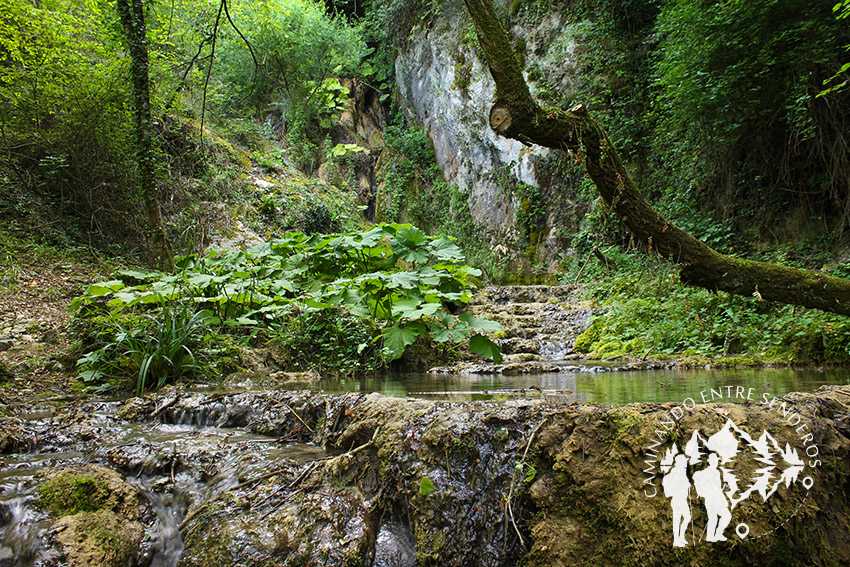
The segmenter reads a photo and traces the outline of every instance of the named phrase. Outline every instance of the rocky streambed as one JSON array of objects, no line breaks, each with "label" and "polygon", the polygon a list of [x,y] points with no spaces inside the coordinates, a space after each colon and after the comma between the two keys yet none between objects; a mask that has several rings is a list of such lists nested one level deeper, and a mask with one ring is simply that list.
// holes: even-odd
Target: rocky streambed
[{"label": "rocky streambed", "polygon": [[[110,402],[89,402],[54,411],[0,419],[0,566],[76,566],[461,565],[842,565],[850,564],[850,507],[847,480],[850,469],[850,387],[824,387],[814,394],[790,394],[779,400],[733,389],[698,394],[677,404],[635,404],[619,407],[534,400],[498,402],[437,402],[359,394],[329,395],[308,392],[206,393],[167,391],[157,396]],[[712,467],[708,453],[720,454],[719,470],[733,472],[739,483],[734,494],[727,482],[725,503],[749,494],[733,507],[725,541],[708,542],[710,511],[691,484],[687,502],[692,514],[685,547],[673,547],[672,498],[665,497],[663,462],[674,451],[690,455],[687,476]]]}]

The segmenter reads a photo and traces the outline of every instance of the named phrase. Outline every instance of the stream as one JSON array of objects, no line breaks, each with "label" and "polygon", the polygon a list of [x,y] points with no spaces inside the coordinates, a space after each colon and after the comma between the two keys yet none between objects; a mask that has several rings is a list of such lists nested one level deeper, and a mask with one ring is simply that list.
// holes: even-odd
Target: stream
[{"label": "stream", "polygon": [[[145,509],[140,522],[146,527],[139,566],[174,567],[182,560],[186,530],[179,527],[200,508],[237,493],[234,513],[244,524],[244,531],[253,530],[269,541],[278,536],[271,520],[278,511],[271,492],[258,492],[247,482],[279,469],[283,485],[275,484],[275,490],[291,491],[301,480],[343,451],[331,447],[329,433],[312,432],[318,425],[340,420],[339,413],[316,392],[292,393],[253,390],[247,382],[236,393],[204,392],[158,396],[155,400],[85,402],[76,407],[20,413],[19,452],[0,456],[0,567],[58,567],[66,564],[47,514],[36,505],[37,488],[48,471],[97,463],[118,471],[140,493]],[[634,402],[676,402],[717,385],[741,386],[780,395],[793,391],[813,391],[825,384],[850,384],[850,371],[822,369],[669,370],[606,372],[602,365],[566,366],[558,372],[509,376],[407,374],[360,380],[324,380],[314,387],[325,393],[379,393],[397,398],[410,397],[425,400],[519,402],[543,399],[556,403],[589,402],[620,406]],[[412,530],[397,513],[372,525],[369,518],[354,511],[345,533],[362,533],[372,547],[368,555],[374,567],[413,567],[417,550]],[[343,499],[350,496],[327,492],[317,507],[358,508]],[[495,478],[508,479],[512,461],[489,465]],[[507,554],[491,565],[511,565]],[[344,446],[346,450],[365,441],[361,439]],[[277,542],[270,549],[293,544]],[[493,425],[493,436],[503,435]],[[257,565],[266,556],[258,552]]]},{"label": "stream", "polygon": [[[792,392],[812,392],[821,386],[850,384],[850,369],[793,368],[653,370],[623,370],[611,371],[613,363],[584,363],[583,365],[565,364],[559,372],[534,373],[505,376],[488,374],[474,375],[410,373],[385,376],[376,378],[323,380],[314,387],[319,390],[330,393],[355,392],[377,392],[388,396],[471,401],[499,401],[527,397],[546,397],[555,401],[596,403],[619,406],[631,403],[662,402],[676,402],[715,386],[742,386],[779,396]],[[241,384],[242,388],[252,390],[250,382]]]},{"label": "stream", "polygon": [[146,530],[142,564],[152,567],[175,566],[184,549],[179,527],[193,504],[215,500],[235,487],[241,480],[285,463],[297,467],[328,455],[324,450],[313,445],[297,442],[279,443],[276,438],[255,434],[243,428],[218,427],[202,412],[185,411],[169,422],[155,421],[129,422],[117,416],[120,402],[86,404],[84,417],[78,413],[67,418],[58,411],[41,411],[21,414],[34,446],[34,451],[0,458],[0,566],[9,567],[64,565],[56,549],[48,545],[50,521],[46,514],[34,504],[40,477],[46,470],[95,463],[117,468],[145,499],[150,513],[155,516]]}]

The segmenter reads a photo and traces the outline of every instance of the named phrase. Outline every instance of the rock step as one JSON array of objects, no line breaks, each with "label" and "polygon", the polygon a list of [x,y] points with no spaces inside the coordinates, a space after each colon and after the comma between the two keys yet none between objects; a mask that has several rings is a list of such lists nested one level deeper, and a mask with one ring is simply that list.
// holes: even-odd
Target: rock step
[{"label": "rock step", "polygon": [[523,353],[530,353],[535,355],[539,354],[541,346],[541,342],[532,338],[520,337],[512,337],[504,339],[496,340],[501,347],[503,355]]},{"label": "rock step", "polygon": [[581,357],[572,350],[576,337],[587,328],[592,312],[591,302],[577,300],[573,295],[582,286],[520,286],[488,287],[480,289],[467,309],[475,315],[498,322],[503,330],[490,335],[502,349],[504,364],[481,363],[481,358],[470,353],[461,362],[431,370],[437,372],[450,372],[452,368],[459,371],[477,373],[501,373],[514,374],[557,370],[556,362]]},{"label": "rock step", "polygon": [[475,303],[492,303],[497,304],[520,303],[548,303],[552,301],[568,301],[576,290],[582,287],[577,285],[556,285],[552,286],[542,285],[525,285],[523,286],[488,286],[479,291],[473,301]]},{"label": "rock step", "polygon": [[508,315],[500,313],[489,313],[484,312],[482,315],[501,324],[503,328],[507,331],[514,329],[539,329],[544,323],[543,319],[537,315]]},{"label": "rock step", "polygon": [[474,303],[471,307],[472,312],[477,315],[490,315],[494,313],[499,313],[507,315],[538,315],[542,313],[555,313],[573,308],[572,304],[564,304],[559,302],[553,303],[535,303],[508,303],[504,304],[484,303]]}]

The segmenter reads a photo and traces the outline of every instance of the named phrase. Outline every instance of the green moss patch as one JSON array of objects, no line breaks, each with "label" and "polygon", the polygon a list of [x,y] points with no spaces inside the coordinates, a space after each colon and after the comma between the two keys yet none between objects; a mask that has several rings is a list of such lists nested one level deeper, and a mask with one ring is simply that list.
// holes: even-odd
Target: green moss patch
[{"label": "green moss patch", "polygon": [[79,512],[94,512],[104,508],[109,498],[109,491],[107,483],[101,479],[91,477],[79,472],[70,471],[63,474],[58,475],[40,486],[38,490],[39,502],[53,515],[59,517],[75,514]]},{"label": "green moss patch", "polygon": [[96,512],[102,510],[109,510],[115,512],[128,519],[137,519],[139,515],[139,499],[136,490],[125,482],[118,473],[104,467],[90,465],[82,467],[66,469],[49,475],[46,481],[38,487],[39,504],[53,515],[59,518],[84,512]]}]

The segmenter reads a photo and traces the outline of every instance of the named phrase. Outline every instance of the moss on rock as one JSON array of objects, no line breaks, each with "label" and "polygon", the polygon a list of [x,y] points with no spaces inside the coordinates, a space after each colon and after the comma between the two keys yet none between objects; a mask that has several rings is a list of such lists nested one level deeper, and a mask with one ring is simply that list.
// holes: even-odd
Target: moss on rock
[{"label": "moss on rock", "polygon": [[574,344],[574,351],[581,353],[589,353],[593,348],[594,343],[599,340],[601,329],[599,323],[594,323],[577,337]]},{"label": "moss on rock", "polygon": [[125,482],[118,473],[107,468],[94,465],[88,465],[82,467],[65,469],[48,475],[47,480],[38,487],[39,503],[54,516],[59,517],[76,514],[80,512],[94,512],[102,510],[109,510],[131,520],[138,519],[140,503],[137,491]]},{"label": "moss on rock", "polygon": [[138,563],[144,528],[139,521],[141,514],[141,502],[137,490],[125,482],[117,472],[98,465],[88,465],[51,472],[38,488],[38,503],[59,520],[55,524],[57,540],[72,567],[131,567]]},{"label": "moss on rock", "polygon": [[130,521],[111,510],[104,509],[94,512],[83,512],[63,517],[56,523],[57,539],[71,565],[75,567],[127,567],[138,564],[139,549],[144,533],[144,527],[137,521]]}]

